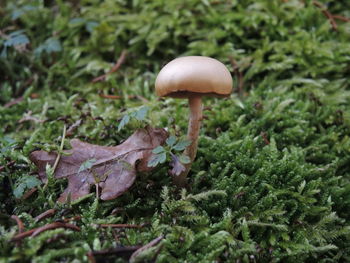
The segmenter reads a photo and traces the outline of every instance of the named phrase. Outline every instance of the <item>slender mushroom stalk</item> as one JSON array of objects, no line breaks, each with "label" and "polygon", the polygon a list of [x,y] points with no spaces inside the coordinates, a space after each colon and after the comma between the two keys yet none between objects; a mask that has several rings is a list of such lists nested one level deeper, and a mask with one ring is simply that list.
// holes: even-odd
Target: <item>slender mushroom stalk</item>
[{"label": "slender mushroom stalk", "polygon": [[184,154],[190,158],[190,163],[185,165],[185,170],[181,174],[174,178],[175,184],[183,188],[186,184],[186,178],[191,168],[192,164],[195,159],[197,151],[198,143],[198,139],[202,118],[202,95],[195,96],[189,97],[189,105],[190,115],[188,125],[187,139],[192,143],[185,149]]},{"label": "slender mushroom stalk", "polygon": [[224,97],[230,95],[232,90],[232,81],[231,74],[223,64],[215,59],[207,57],[195,56],[178,58],[168,63],[160,72],[157,77],[155,87],[158,96],[167,96],[177,98],[189,98],[189,103],[190,115],[189,119],[187,136],[191,143],[185,150],[184,154],[190,158],[190,163],[184,165],[186,169],[178,175],[174,175],[173,179],[175,184],[180,187],[186,187],[186,179],[197,153],[198,138],[202,117],[202,97],[207,96]]},{"label": "slender mushroom stalk", "polygon": [[202,118],[202,99],[201,95],[197,96],[194,96],[189,98],[189,102],[190,116],[188,126],[188,139],[191,143],[186,149],[184,153],[186,155],[190,158],[191,162],[193,162],[196,156],[198,143],[198,139]]}]

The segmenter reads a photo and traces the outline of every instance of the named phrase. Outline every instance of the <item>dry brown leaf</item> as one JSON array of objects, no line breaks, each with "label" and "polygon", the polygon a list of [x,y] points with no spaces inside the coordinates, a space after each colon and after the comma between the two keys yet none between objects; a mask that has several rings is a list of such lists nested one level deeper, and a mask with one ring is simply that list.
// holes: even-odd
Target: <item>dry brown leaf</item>
[{"label": "dry brown leaf", "polygon": [[[68,186],[59,198],[58,202],[66,202],[69,195],[72,201],[89,194],[91,186],[98,183],[102,190],[100,198],[103,200],[108,200],[113,199],[119,196],[129,189],[134,182],[136,177],[136,171],[149,171],[150,169],[147,164],[152,155],[152,150],[156,147],[163,144],[168,136],[168,134],[164,129],[148,128],[138,130],[123,143],[114,147],[110,147],[95,145],[83,142],[77,139],[71,139],[72,150],[68,150],[62,155],[55,172],[55,178],[68,178]],[[35,151],[30,154],[30,159],[38,168],[38,172],[40,177],[43,181],[47,180],[45,169],[47,164],[53,165],[57,157],[57,153],[50,153],[43,151]],[[91,168],[79,172],[81,165],[87,161],[95,159]],[[139,164],[136,167],[138,160]]]}]

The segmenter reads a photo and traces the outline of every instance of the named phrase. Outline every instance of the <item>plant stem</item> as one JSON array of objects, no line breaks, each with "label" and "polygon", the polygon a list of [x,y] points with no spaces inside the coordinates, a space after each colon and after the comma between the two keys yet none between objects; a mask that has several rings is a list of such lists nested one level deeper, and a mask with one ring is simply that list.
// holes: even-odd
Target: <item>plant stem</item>
[{"label": "plant stem", "polygon": [[195,96],[189,97],[189,104],[190,116],[188,126],[188,131],[187,136],[191,143],[185,150],[184,153],[186,155],[191,159],[190,163],[185,165],[185,171],[180,174],[180,175],[175,177],[174,180],[175,184],[180,187],[184,187],[186,184],[186,178],[191,168],[193,162],[196,156],[197,150],[198,141],[198,137],[200,129],[202,117],[202,97],[199,95]]},{"label": "plant stem", "polygon": [[64,124],[62,138],[61,143],[58,154],[53,167],[53,171],[54,173],[56,169],[61,157],[61,154],[63,150],[65,137],[66,135],[66,124]]}]

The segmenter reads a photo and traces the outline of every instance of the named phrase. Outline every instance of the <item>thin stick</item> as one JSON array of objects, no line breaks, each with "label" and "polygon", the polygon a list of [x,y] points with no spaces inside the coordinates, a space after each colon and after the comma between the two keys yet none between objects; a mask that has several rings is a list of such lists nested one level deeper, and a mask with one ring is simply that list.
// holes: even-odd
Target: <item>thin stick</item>
[{"label": "thin stick", "polygon": [[8,108],[19,103],[23,101],[24,97],[23,99],[23,96],[20,97],[15,99],[9,102],[4,105],[4,108]]},{"label": "thin stick", "polygon": [[48,224],[41,227],[32,229],[22,233],[16,235],[10,240],[13,241],[17,241],[30,236],[34,237],[34,236],[38,235],[43,232],[48,230],[60,228],[64,228],[71,229],[76,231],[80,231],[80,228],[74,225],[65,223],[57,222],[49,224]]},{"label": "thin stick", "polygon": [[350,18],[344,17],[345,16],[336,15],[332,15],[334,19],[336,19],[346,22],[350,22]]},{"label": "thin stick", "polygon": [[33,219],[35,219],[35,222],[38,222],[46,218],[53,216],[56,212],[56,210],[54,209],[50,209],[42,213]]},{"label": "thin stick", "polygon": [[45,231],[59,228],[63,228],[70,229],[76,231],[80,231],[80,228],[75,225],[67,223],[55,222],[38,228],[32,233],[31,237],[34,237]]},{"label": "thin stick", "polygon": [[237,76],[238,82],[238,92],[239,96],[242,96],[243,94],[243,87],[244,85],[243,74],[239,69],[238,65],[234,58],[230,56],[229,59],[233,68],[233,70],[236,76]]},{"label": "thin stick", "polygon": [[144,251],[158,244],[164,237],[163,235],[162,235],[158,237],[152,240],[152,241],[145,245],[140,248],[132,254],[129,260],[129,262],[134,262],[137,257]]},{"label": "thin stick", "polygon": [[12,214],[11,219],[15,220],[18,226],[18,232],[21,233],[24,231],[24,225],[20,218],[18,216],[14,215],[13,216]]},{"label": "thin stick", "polygon": [[62,138],[61,143],[58,154],[53,167],[53,171],[54,173],[56,169],[60,160],[62,151],[63,151],[65,136],[66,136],[66,132],[67,128],[66,129],[66,124],[64,124]]},{"label": "thin stick", "polygon": [[86,253],[89,263],[96,263],[96,260],[94,256],[92,251],[88,252],[87,251],[87,255]]},{"label": "thin stick", "polygon": [[30,189],[25,193],[24,194],[22,197],[23,201],[24,200],[28,198],[39,189],[35,188],[32,188]]},{"label": "thin stick", "polygon": [[110,249],[95,251],[91,251],[92,255],[96,256],[109,255],[116,255],[127,256],[129,255],[140,248],[142,246],[127,246],[125,247],[119,247]]},{"label": "thin stick", "polygon": [[102,224],[98,225],[99,227],[106,228],[110,227],[113,228],[135,228],[137,229],[145,227],[148,224],[135,225],[137,224]]},{"label": "thin stick", "polygon": [[[98,95],[102,98],[109,99],[122,99],[125,97],[117,95],[100,94]],[[150,101],[148,100],[142,96],[138,95],[128,95],[127,97],[130,99],[138,99],[146,103]]]},{"label": "thin stick", "polygon": [[76,221],[81,219],[81,216],[79,215],[75,216],[74,216],[70,218],[66,218],[62,220],[65,222]]},{"label": "thin stick", "polygon": [[107,75],[117,71],[121,66],[124,62],[127,55],[127,51],[125,50],[123,50],[119,58],[118,59],[116,64],[112,67],[110,71],[105,74],[102,75],[93,79],[92,82],[93,83],[94,83],[105,80],[105,79]]},{"label": "thin stick", "polygon": [[333,30],[337,31],[338,26],[337,25],[337,24],[334,19],[332,14],[319,2],[317,1],[313,1],[313,3],[316,7],[320,8],[323,14],[327,17],[330,22],[331,26],[332,26]]}]

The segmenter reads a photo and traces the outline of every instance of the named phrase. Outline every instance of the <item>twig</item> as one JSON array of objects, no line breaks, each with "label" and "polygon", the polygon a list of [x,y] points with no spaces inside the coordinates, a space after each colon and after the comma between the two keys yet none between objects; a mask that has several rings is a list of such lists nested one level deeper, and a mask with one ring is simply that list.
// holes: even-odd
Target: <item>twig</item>
[{"label": "twig", "polygon": [[80,228],[77,226],[72,224],[66,223],[56,222],[54,223],[53,223],[46,225],[35,230],[31,236],[32,237],[34,237],[45,231],[53,229],[62,228],[70,229],[76,231],[80,231]]},{"label": "twig", "polygon": [[21,97],[19,97],[9,102],[4,105],[4,108],[8,108],[19,103],[23,101],[23,100],[24,99],[22,95]]},{"label": "twig", "polygon": [[119,247],[110,249],[95,251],[91,251],[90,253],[95,256],[113,255],[128,256],[135,252],[136,251],[142,247],[138,245],[135,246],[133,246]]},{"label": "twig", "polygon": [[149,100],[144,97],[140,95],[135,95],[135,97],[145,103],[149,102]]},{"label": "twig", "polygon": [[0,172],[4,170],[6,167],[10,167],[14,165],[15,163],[15,161],[11,161],[9,162],[5,165],[4,166],[0,166]]},{"label": "twig", "polygon": [[86,256],[87,256],[89,263],[96,263],[96,260],[94,256],[92,251],[88,252],[87,252]]},{"label": "twig", "polygon": [[96,194],[96,198],[99,199],[100,196],[99,191],[99,184],[97,183],[95,183]]},{"label": "twig", "polygon": [[137,256],[138,256],[144,251],[158,244],[164,237],[163,235],[162,235],[158,237],[152,240],[152,241],[145,245],[140,248],[132,254],[129,260],[129,262],[134,262]]},{"label": "twig", "polygon": [[22,196],[22,200],[24,200],[28,198],[39,189],[35,188],[32,188],[30,189]]},{"label": "twig", "polygon": [[103,93],[99,94],[99,95],[101,98],[110,99],[120,99],[124,97],[117,95],[115,95],[101,94]]},{"label": "twig", "polygon": [[336,15],[332,15],[333,18],[336,19],[346,22],[350,22],[350,18],[344,17],[345,16]]},{"label": "twig", "polygon": [[121,66],[124,62],[127,54],[127,51],[125,50],[123,50],[119,58],[118,59],[116,64],[112,67],[110,71],[105,74],[102,75],[93,79],[92,82],[94,83],[105,80],[105,79],[107,75],[117,71]]},{"label": "twig", "polygon": [[337,31],[338,27],[337,24],[334,19],[332,14],[327,10],[328,9],[324,7],[323,4],[317,1],[313,1],[313,3],[316,7],[320,8],[322,12],[328,19],[329,20],[332,27],[334,31]]},{"label": "twig", "polygon": [[268,141],[267,133],[265,132],[261,132],[261,135],[266,145],[269,145],[270,143],[269,139]]},{"label": "twig", "polygon": [[81,216],[78,215],[70,218],[66,218],[62,220],[65,222],[76,221],[81,219]]},{"label": "twig", "polygon": [[66,135],[66,124],[64,124],[62,138],[60,148],[55,161],[53,168],[53,171],[54,173],[58,165],[59,161],[61,157],[61,154],[63,150],[65,137]]},{"label": "twig", "polygon": [[29,236],[34,237],[45,231],[54,229],[61,228],[71,229],[75,231],[80,231],[80,228],[74,225],[66,223],[56,222],[54,223],[48,224],[41,227],[32,229],[22,233],[16,235],[10,240],[13,241],[18,241]]},{"label": "twig", "polygon": [[150,224],[147,223],[145,224],[138,225],[134,224],[102,224],[98,225],[99,227],[106,228],[110,227],[113,228],[142,228]]},{"label": "twig", "polygon": [[11,219],[15,220],[18,226],[18,232],[21,233],[24,231],[24,225],[20,218],[18,216],[14,215],[13,216],[12,214]]},{"label": "twig", "polygon": [[[122,99],[123,97],[124,96],[114,95],[104,94],[100,94],[98,95],[102,98],[109,99]],[[148,102],[150,101],[145,98],[139,95],[128,95],[127,97],[130,99],[138,99],[144,102]]]},{"label": "twig", "polygon": [[111,231],[112,229],[112,234],[114,238],[114,240],[117,242],[115,243],[119,243],[120,242],[119,237],[119,236],[116,230],[112,228]]},{"label": "twig", "polygon": [[37,222],[38,222],[46,218],[53,216],[56,212],[56,210],[54,209],[50,209],[46,211],[34,218],[36,223]]},{"label": "twig", "polygon": [[72,136],[74,132],[82,123],[83,122],[82,119],[79,119],[73,123],[67,130],[66,135],[66,137]]},{"label": "twig", "polygon": [[237,77],[238,81],[238,92],[239,96],[242,96],[243,94],[243,89],[244,83],[243,78],[243,74],[239,69],[239,67],[237,63],[234,58],[230,56],[229,59],[233,68],[234,73]]},{"label": "twig", "polygon": [[26,121],[32,121],[36,123],[43,123],[47,120],[43,120],[38,118],[34,116],[32,116],[32,111],[29,111],[23,115],[25,116],[21,118],[18,122],[18,123],[22,123]]}]

